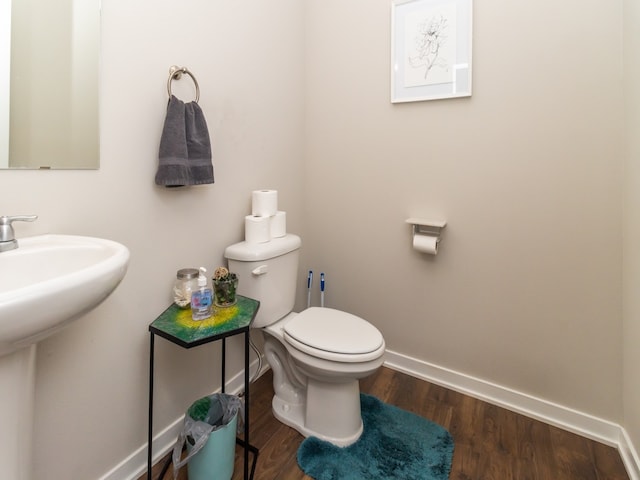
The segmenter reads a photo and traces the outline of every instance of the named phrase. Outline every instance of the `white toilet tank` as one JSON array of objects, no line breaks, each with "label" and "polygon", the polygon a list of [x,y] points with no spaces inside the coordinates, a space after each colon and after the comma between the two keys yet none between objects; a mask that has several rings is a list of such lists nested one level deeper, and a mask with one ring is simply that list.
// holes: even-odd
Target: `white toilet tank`
[{"label": "white toilet tank", "polygon": [[288,234],[283,237],[275,238],[268,242],[255,244],[244,242],[237,243],[226,248],[225,253],[230,271],[238,275],[239,281],[237,292],[241,295],[249,297],[260,301],[260,306],[252,327],[259,328],[271,325],[293,311],[295,300],[299,253],[301,239],[296,235]]}]

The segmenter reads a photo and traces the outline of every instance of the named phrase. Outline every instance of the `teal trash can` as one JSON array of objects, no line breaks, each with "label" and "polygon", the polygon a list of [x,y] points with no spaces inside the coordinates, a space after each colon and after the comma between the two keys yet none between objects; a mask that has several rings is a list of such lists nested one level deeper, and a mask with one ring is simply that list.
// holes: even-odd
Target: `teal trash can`
[{"label": "teal trash can", "polygon": [[[187,463],[189,480],[231,480],[234,470],[236,437],[238,425],[238,414],[243,408],[241,400],[236,396],[224,394],[215,394],[200,399],[193,403],[186,413],[183,430],[174,448],[173,457],[175,471]],[[186,442],[187,454],[185,458],[180,460],[180,452]]]},{"label": "teal trash can", "polygon": [[[237,413],[230,422],[211,433],[203,448],[193,455],[188,461],[188,476],[189,480],[229,480],[233,477],[234,468],[237,422]],[[187,452],[191,450],[189,442],[187,444]]]}]

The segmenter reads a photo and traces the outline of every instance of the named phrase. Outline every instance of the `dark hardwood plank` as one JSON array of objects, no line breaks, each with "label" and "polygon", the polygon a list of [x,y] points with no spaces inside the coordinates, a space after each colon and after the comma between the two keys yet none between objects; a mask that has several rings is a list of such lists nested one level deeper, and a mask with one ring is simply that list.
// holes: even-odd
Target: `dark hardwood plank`
[{"label": "dark hardwood plank", "polygon": [[579,478],[585,480],[597,480],[595,466],[592,461],[588,446],[589,440],[569,432],[567,432],[555,427],[549,427],[551,434],[551,443],[553,447],[554,457],[556,461],[557,473],[556,477],[559,479],[570,479]]},{"label": "dark hardwood plank", "polygon": [[595,466],[598,480],[627,480],[628,478],[621,457],[617,451],[617,450],[597,442],[589,442],[589,446],[591,450],[593,462]]},{"label": "dark hardwood plank", "polygon": [[553,457],[553,453],[548,425],[538,421],[522,416],[517,416],[516,420],[517,424],[517,445],[518,449],[515,468],[515,476],[523,480],[536,479],[553,478],[555,467],[550,461]]},{"label": "dark hardwood plank", "polygon": [[[429,419],[447,428],[454,438],[455,448],[450,480],[628,480],[621,458],[616,449],[476,399],[383,367],[373,375],[361,381],[361,391],[376,396],[384,401]],[[251,387],[251,443],[261,450],[254,480],[312,480],[299,469],[296,459],[297,449],[303,438],[299,433],[276,420],[271,411],[272,377],[270,370],[256,381]],[[233,480],[241,480],[243,476],[243,450],[237,448]],[[163,461],[154,467],[153,479],[157,480]],[[178,480],[187,480],[187,471],[184,467],[179,473]],[[173,473],[170,467],[164,479],[173,479]],[[139,480],[147,479],[145,474]]]}]

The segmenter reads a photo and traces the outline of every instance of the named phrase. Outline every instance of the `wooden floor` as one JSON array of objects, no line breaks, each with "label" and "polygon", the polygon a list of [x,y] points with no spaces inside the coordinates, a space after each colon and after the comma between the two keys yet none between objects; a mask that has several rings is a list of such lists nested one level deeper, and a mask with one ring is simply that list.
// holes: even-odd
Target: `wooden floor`
[{"label": "wooden floor", "polygon": [[[454,438],[455,447],[450,480],[629,480],[619,454],[615,449],[484,402],[383,367],[374,375],[361,381],[361,391],[374,395],[384,401],[427,418],[447,428]],[[254,480],[298,480],[311,479],[299,469],[296,460],[296,451],[303,438],[300,434],[276,420],[271,411],[271,400],[273,395],[272,376],[270,370],[254,383],[251,390],[250,442],[260,449]],[[233,480],[243,479],[242,448],[237,448]],[[154,467],[153,479],[157,480],[163,461]],[[186,466],[179,473],[178,480],[187,480]],[[173,475],[170,467],[164,478],[172,479]]]}]

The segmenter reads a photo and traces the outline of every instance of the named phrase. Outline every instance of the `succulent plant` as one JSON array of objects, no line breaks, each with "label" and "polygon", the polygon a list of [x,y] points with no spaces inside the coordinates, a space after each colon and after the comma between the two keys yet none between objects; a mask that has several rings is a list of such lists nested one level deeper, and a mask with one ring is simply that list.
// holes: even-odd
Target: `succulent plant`
[{"label": "succulent plant", "polygon": [[231,272],[225,267],[222,266],[215,269],[213,279],[216,280],[230,280],[228,281],[234,280],[238,277],[237,276],[236,274]]}]

